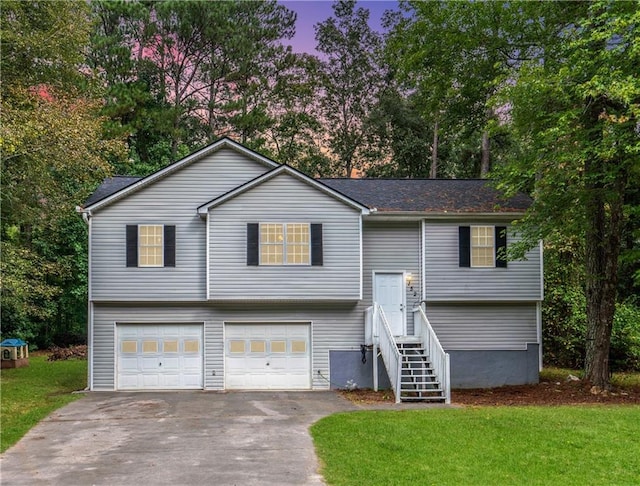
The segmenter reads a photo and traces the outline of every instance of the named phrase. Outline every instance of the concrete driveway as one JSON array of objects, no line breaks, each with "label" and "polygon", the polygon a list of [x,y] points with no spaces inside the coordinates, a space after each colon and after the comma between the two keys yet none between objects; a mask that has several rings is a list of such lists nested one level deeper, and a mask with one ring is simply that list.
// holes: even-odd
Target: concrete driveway
[{"label": "concrete driveway", "polygon": [[101,392],[93,393],[55,412],[35,427],[17,444],[2,455],[0,466],[2,484],[23,485],[280,485],[320,485],[324,483],[316,471],[318,466],[308,428],[316,420],[332,413],[358,409],[334,392],[200,392],[119,393]]}]

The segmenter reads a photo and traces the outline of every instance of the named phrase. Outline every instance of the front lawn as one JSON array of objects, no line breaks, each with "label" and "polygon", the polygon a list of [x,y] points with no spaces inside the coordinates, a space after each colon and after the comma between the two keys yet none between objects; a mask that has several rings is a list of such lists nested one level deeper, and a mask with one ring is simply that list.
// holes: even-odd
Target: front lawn
[{"label": "front lawn", "polygon": [[3,452],[18,441],[24,434],[41,420],[54,410],[82,396],[81,394],[71,394],[72,391],[85,389],[86,384],[87,360],[71,360],[48,362],[46,356],[31,356],[29,367],[13,369],[3,369],[0,376],[1,395],[0,400],[1,431],[0,436],[0,452]]},{"label": "front lawn", "polygon": [[311,429],[326,481],[331,485],[429,485],[529,485],[640,484],[640,406],[565,406],[561,407],[488,407],[394,411],[368,411],[339,414],[327,417],[314,424]]}]

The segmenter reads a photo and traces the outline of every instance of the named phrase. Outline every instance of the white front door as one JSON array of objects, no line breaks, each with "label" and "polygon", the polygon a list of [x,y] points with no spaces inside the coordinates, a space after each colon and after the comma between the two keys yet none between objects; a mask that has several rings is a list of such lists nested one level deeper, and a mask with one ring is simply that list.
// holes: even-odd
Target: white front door
[{"label": "white front door", "polygon": [[403,273],[376,273],[374,275],[374,301],[378,303],[382,308],[392,332],[394,336],[402,336],[406,334],[405,323],[405,300],[404,277]]},{"label": "white front door", "polygon": [[311,389],[311,369],[310,324],[290,324],[257,323],[253,324],[225,324],[225,389]]}]

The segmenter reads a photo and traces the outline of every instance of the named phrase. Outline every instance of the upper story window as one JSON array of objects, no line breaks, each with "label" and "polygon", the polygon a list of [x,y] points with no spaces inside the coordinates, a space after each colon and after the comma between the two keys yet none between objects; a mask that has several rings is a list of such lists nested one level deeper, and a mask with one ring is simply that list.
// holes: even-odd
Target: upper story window
[{"label": "upper story window", "polygon": [[247,265],[254,266],[273,266],[280,265],[303,266],[323,266],[324,262],[323,251],[323,225],[319,223],[270,223],[247,223]]},{"label": "upper story window", "polygon": [[163,266],[163,225],[139,225],[138,228],[138,267],[159,267]]},{"label": "upper story window", "polygon": [[471,267],[495,267],[495,255],[494,236],[495,230],[493,226],[471,226]]},{"label": "upper story window", "polygon": [[176,227],[173,225],[151,224],[142,224],[138,225],[126,225],[126,267],[175,267],[176,255],[176,247],[175,243],[176,237]]},{"label": "upper story window", "polygon": [[310,259],[311,255],[310,246],[310,225],[306,223],[262,223],[260,226],[260,265],[310,265]]},{"label": "upper story window", "polygon": [[459,267],[465,267],[480,268],[507,267],[506,251],[507,241],[506,227],[502,226],[459,226]]}]

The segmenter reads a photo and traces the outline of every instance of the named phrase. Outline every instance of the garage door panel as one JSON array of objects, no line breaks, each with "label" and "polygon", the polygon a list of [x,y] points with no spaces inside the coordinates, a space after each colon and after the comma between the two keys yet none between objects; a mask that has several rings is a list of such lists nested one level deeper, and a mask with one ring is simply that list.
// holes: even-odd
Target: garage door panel
[{"label": "garage door panel", "polygon": [[175,371],[177,372],[180,368],[180,361],[178,357],[167,357],[166,355],[161,359],[162,367],[164,372]]},{"label": "garage door panel", "polygon": [[118,342],[117,349],[118,353],[117,366],[117,389],[201,389],[203,385],[202,325],[194,324],[118,324],[117,329]]},{"label": "garage door panel", "polygon": [[158,357],[144,357],[140,360],[142,365],[140,371],[145,372],[155,372],[159,371],[159,364]]},{"label": "garage door panel", "polygon": [[310,334],[310,324],[278,324],[266,323],[264,324],[226,324],[225,329],[225,387],[231,389],[311,389]]}]

